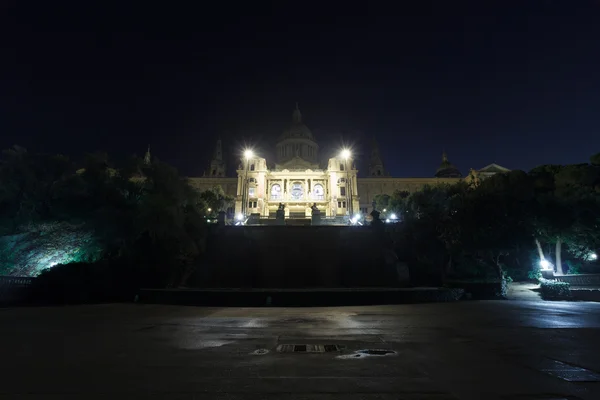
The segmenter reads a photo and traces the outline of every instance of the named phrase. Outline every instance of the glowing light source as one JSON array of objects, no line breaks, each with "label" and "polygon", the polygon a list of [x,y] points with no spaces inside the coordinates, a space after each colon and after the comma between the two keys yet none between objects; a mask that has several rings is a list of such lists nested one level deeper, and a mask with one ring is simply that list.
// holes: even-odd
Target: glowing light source
[{"label": "glowing light source", "polygon": [[550,269],[550,263],[545,259],[541,259],[539,263],[541,268],[544,269]]},{"label": "glowing light source", "polygon": [[237,214],[236,219],[239,221],[243,220],[243,216],[240,212],[240,214]]},{"label": "glowing light source", "polygon": [[386,212],[388,210],[384,208],[383,211],[384,212]]},{"label": "glowing light source", "polygon": [[592,260],[597,260],[598,257],[596,253],[592,253],[589,255],[589,259]]},{"label": "glowing light source", "polygon": [[343,149],[341,153],[341,157],[347,160],[347,159],[351,157],[351,153],[350,150],[346,149]]},{"label": "glowing light source", "polygon": [[253,157],[254,155],[253,151],[249,149],[248,149],[244,151],[244,157],[247,159],[249,159]]},{"label": "glowing light source", "polygon": [[388,217],[385,221],[386,223],[390,223],[390,219]]},{"label": "glowing light source", "polygon": [[207,211],[210,212],[213,210],[210,208],[209,207]]},{"label": "glowing light source", "polygon": [[395,215],[393,212],[390,216],[390,219],[394,220],[397,219],[396,213]]}]

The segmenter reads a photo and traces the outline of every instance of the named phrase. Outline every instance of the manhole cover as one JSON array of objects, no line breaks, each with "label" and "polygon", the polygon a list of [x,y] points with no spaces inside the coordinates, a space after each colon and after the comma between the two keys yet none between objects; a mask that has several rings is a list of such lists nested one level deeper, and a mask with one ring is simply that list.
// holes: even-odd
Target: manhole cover
[{"label": "manhole cover", "polygon": [[364,349],[362,350],[358,350],[351,354],[341,355],[337,356],[337,358],[342,359],[357,359],[366,358],[372,356],[385,356],[392,355],[396,354],[396,351],[385,349]]},{"label": "manhole cover", "polygon": [[332,344],[322,345],[324,344],[283,344],[277,346],[277,351],[281,353],[314,353],[337,352],[343,350],[344,346]]}]

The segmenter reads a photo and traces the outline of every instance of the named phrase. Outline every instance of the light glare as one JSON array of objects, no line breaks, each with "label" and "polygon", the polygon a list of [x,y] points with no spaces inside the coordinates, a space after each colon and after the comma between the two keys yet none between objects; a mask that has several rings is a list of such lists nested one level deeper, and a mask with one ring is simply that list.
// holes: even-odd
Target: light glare
[{"label": "light glare", "polygon": [[253,157],[253,155],[254,155],[252,150],[249,149],[244,151],[244,157],[247,159],[249,159]]},{"label": "light glare", "polygon": [[341,157],[347,160],[349,157],[350,159],[351,154],[350,150],[346,149],[343,149],[341,153]]},{"label": "light glare", "polygon": [[542,269],[549,269],[550,265],[550,263],[545,259],[541,259],[539,263]]}]

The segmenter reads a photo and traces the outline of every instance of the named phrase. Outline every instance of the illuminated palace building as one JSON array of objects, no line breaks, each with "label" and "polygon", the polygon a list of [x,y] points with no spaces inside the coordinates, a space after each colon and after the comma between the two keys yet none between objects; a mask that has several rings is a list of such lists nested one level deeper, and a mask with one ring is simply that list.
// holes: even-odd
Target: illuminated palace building
[{"label": "illuminated palace building", "polygon": [[[267,160],[250,150],[245,151],[237,171],[237,178],[227,177],[221,141],[218,141],[209,169],[203,177],[189,179],[198,190],[205,190],[218,185],[228,194],[235,198],[235,208],[227,210],[229,214],[248,216],[252,214],[274,218],[277,210],[283,203],[286,218],[305,218],[311,216],[311,208],[315,203],[324,218],[342,217],[359,213],[366,215],[372,211],[374,197],[379,194],[391,194],[398,190],[413,192],[427,184],[452,183],[462,179],[461,173],[443,154],[442,162],[433,177],[419,178],[401,178],[391,177],[386,170],[375,142],[371,150],[367,177],[358,177],[351,150],[341,150],[337,156],[328,160],[326,165],[319,162],[319,146],[310,130],[302,121],[300,110],[296,107],[293,113],[291,125],[285,130],[276,143],[276,162],[272,168],[268,167]],[[491,164],[479,170],[470,170],[469,179],[478,179],[509,170],[496,164]]]}]

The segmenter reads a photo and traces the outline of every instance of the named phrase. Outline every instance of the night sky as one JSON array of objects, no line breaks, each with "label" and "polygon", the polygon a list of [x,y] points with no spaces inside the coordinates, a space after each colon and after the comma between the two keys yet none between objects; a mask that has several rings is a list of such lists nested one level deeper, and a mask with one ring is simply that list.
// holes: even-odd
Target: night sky
[{"label": "night sky", "polygon": [[0,145],[3,149],[17,143],[31,151],[60,152],[76,158],[86,152],[105,151],[117,159],[136,153],[142,156],[148,143],[154,156],[171,163],[187,175],[199,175],[206,169],[216,138],[221,136],[229,152],[239,152],[247,143],[271,159],[275,139],[289,122],[297,100],[306,123],[318,137],[323,159],[345,144],[352,145],[364,172],[372,136],[378,140],[387,166],[393,176],[412,177],[432,176],[440,163],[442,150],[465,173],[493,162],[512,169],[529,169],[539,164],[587,162],[590,155],[600,151],[600,4],[595,1],[425,1],[337,3],[277,2],[193,2],[189,8],[176,8],[176,2],[96,2],[26,1],[4,2],[0,7],[1,50],[0,69]]}]

